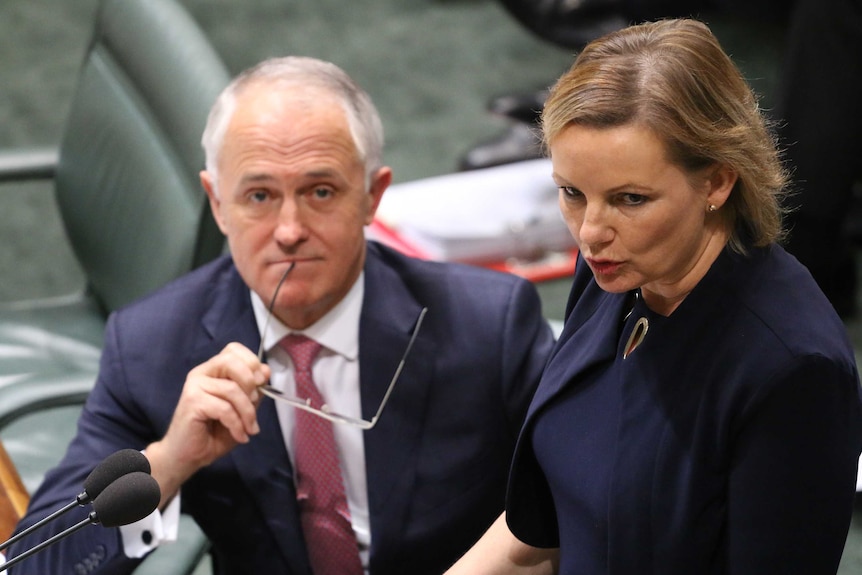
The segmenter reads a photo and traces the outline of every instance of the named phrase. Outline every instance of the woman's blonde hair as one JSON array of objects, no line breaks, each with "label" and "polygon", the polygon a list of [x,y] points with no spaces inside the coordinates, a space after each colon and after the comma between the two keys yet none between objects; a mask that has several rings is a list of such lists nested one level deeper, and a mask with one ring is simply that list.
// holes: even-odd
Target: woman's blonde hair
[{"label": "woman's blonde hair", "polygon": [[730,247],[743,254],[747,245],[762,246],[783,238],[781,198],[788,182],[774,139],[751,88],[705,24],[691,19],[673,19],[635,25],[607,35],[590,43],[579,55],[570,70],[561,77],[552,89],[541,116],[545,147],[549,149],[555,137],[571,124],[600,128],[608,128],[637,123],[651,130],[664,142],[671,161],[690,174],[714,164],[722,164],[737,172],[738,179],[729,199],[721,210],[731,231]]}]

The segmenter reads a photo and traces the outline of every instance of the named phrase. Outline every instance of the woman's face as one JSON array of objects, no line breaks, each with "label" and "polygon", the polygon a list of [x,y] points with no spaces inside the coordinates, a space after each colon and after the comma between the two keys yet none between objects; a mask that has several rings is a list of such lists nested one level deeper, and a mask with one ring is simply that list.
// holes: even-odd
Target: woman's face
[{"label": "woman's face", "polygon": [[[555,181],[559,187],[560,208],[570,230],[601,288],[614,294],[641,287],[645,302],[657,312],[669,314],[703,276],[725,245],[728,235],[719,213],[737,177],[727,169],[712,166],[693,176],[668,161],[665,146],[650,130],[635,124],[602,129],[573,125],[566,128],[549,143]],[[709,212],[709,205],[715,205],[715,211]]]}]

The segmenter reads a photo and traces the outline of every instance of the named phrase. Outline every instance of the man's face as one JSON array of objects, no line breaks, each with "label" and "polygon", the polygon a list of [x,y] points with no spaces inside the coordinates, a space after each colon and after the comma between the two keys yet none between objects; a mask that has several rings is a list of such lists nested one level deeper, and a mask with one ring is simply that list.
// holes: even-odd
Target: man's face
[{"label": "man's face", "polygon": [[280,289],[274,312],[281,321],[295,329],[302,329],[318,320],[345,296],[363,268],[365,253],[364,226],[371,223],[382,194],[391,180],[391,170],[382,167],[373,176],[367,190],[365,168],[359,157],[342,107],[333,97],[318,93],[299,99],[279,85],[250,85],[238,97],[236,110],[228,126],[217,163],[218,180],[214,182],[208,171],[200,174],[218,225],[227,237],[232,256],[243,279],[266,303],[270,300],[282,274],[292,262],[296,265]]}]

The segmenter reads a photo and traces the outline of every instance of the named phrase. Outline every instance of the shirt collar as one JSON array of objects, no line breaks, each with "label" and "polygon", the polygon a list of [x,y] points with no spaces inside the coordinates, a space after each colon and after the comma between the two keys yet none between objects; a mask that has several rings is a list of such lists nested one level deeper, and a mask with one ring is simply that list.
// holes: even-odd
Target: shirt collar
[{"label": "shirt collar", "polygon": [[324,347],[350,360],[357,360],[359,345],[359,323],[364,293],[364,271],[362,271],[345,297],[337,305],[316,322],[304,330],[293,330],[287,327],[274,316],[270,320],[265,333],[263,331],[268,313],[267,306],[254,291],[250,292],[252,305],[258,330],[262,335],[264,348],[267,352],[288,334],[299,333],[313,339]]}]

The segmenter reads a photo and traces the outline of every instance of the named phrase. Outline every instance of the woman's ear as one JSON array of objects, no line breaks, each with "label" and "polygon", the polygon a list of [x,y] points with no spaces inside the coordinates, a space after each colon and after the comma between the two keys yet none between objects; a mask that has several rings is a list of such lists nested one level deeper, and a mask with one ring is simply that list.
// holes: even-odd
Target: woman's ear
[{"label": "woman's ear", "polygon": [[725,164],[720,164],[712,168],[706,183],[707,187],[707,204],[713,206],[717,209],[722,207],[728,199],[738,178],[737,172]]}]

